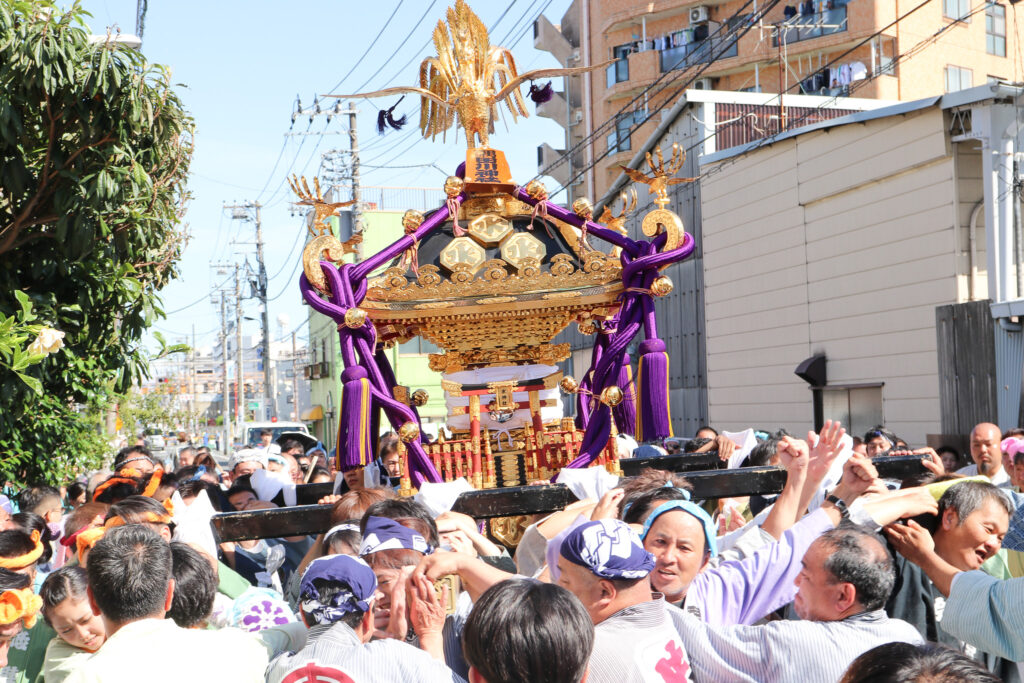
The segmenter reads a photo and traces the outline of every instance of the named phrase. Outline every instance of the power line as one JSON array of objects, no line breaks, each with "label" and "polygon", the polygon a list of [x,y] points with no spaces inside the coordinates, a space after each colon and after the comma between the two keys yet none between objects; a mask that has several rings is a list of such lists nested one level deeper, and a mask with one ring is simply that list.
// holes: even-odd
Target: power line
[{"label": "power line", "polygon": [[382,35],[403,5],[405,0],[400,1],[380,30],[363,53],[336,85],[327,92],[334,92],[347,80],[370,52]]},{"label": "power line", "polygon": [[[184,311],[208,299],[208,294],[204,294],[204,295],[192,302],[180,308],[164,313],[165,317],[171,315]],[[232,277],[230,276],[213,288],[218,289],[226,283]]]},{"label": "power line", "polygon": [[[932,34],[921,40],[905,52],[894,57],[890,65],[886,69],[896,67],[902,61],[910,58],[935,41],[951,27],[957,25],[957,21],[944,25]],[[781,130],[773,135],[760,139],[756,148],[752,148],[726,160],[705,172],[700,174],[699,178],[704,178],[721,171],[725,167],[744,157],[755,149],[771,143],[785,132]],[[904,19],[931,2],[931,0],[924,0],[922,2],[861,42],[858,47],[892,27]],[[811,116],[824,109],[826,104],[837,101],[838,96],[833,96],[827,102],[812,109],[796,120],[795,124],[799,124]],[[853,82],[850,87],[851,92],[862,87],[882,74],[884,70],[880,69],[869,77]],[[981,5],[959,19],[958,22],[969,18],[985,9],[990,4],[984,1]],[[822,68],[827,68],[849,54],[856,48],[852,48]],[[799,127],[799,125],[794,125],[790,129]]]},{"label": "power line", "polygon": [[[657,96],[676,81],[686,79],[669,99],[673,99],[690,85],[737,43],[744,36],[769,12],[780,3],[780,0],[771,0],[761,8],[756,10],[732,35],[722,36],[717,35],[744,12],[756,0],[747,0],[747,2],[722,23],[716,31],[705,40],[710,43],[720,36],[723,43],[728,43],[699,68],[690,78],[684,78],[690,69],[681,69],[679,74],[672,75],[672,69],[664,73],[648,86],[644,88],[605,122],[596,128],[557,159],[539,172],[534,178],[549,174],[552,170],[568,160],[573,153],[593,142],[610,127],[615,125],[619,117],[637,102],[652,95]],[[606,148],[606,152],[584,167],[552,194],[556,194],[570,186],[579,178],[611,153]],[[631,129],[641,126],[652,118],[655,113],[648,111],[643,120],[633,125]],[[669,80],[652,93],[650,92],[663,80],[671,76]]]}]

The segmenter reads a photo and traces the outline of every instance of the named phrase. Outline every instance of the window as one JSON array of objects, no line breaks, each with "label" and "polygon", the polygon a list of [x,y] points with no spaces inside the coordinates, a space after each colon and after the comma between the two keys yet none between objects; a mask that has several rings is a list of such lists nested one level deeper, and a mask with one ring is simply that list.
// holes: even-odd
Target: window
[{"label": "window", "polygon": [[990,54],[1002,57],[1006,57],[1006,10],[1004,6],[992,2],[986,8],[985,15],[986,37],[986,51]]},{"label": "window", "polygon": [[607,136],[607,149],[610,154],[631,150],[631,133],[634,127],[638,126],[643,123],[647,115],[647,110],[637,110],[630,113],[621,115],[616,119],[615,130]]},{"label": "window", "polygon": [[968,19],[963,19],[970,13],[970,0],[943,0],[943,12],[944,16],[950,19],[968,21]]},{"label": "window", "polygon": [[945,91],[948,93],[972,87],[973,81],[972,70],[955,66],[948,65],[945,69]]},{"label": "window", "polygon": [[861,435],[876,425],[883,424],[882,386],[862,386],[860,387],[826,387],[821,389],[822,399],[822,419],[840,420],[851,435]]}]

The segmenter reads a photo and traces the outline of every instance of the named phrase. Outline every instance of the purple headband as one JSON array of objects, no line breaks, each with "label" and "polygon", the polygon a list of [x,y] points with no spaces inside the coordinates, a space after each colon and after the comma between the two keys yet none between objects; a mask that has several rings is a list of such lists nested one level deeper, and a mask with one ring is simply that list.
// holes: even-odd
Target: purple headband
[{"label": "purple headband", "polygon": [[570,561],[588,569],[597,576],[614,580],[627,579],[636,579],[646,577],[655,566],[653,555],[645,550],[636,532],[628,525],[620,520],[605,519],[590,522],[576,527],[566,536],[561,545],[561,556]]},{"label": "purple headband", "polygon": [[400,549],[407,549],[417,551],[424,554],[430,554],[432,550],[423,536],[414,530],[404,526],[389,518],[370,516],[367,520],[360,548],[360,557],[385,550]]},{"label": "purple headband", "polygon": [[[311,562],[302,577],[300,585],[300,603],[302,611],[316,624],[330,624],[335,622],[347,613],[369,611],[369,603],[377,588],[376,578],[371,568],[359,558],[341,554],[322,557]],[[315,583],[318,579],[342,584],[342,589],[328,599],[322,600]]]}]

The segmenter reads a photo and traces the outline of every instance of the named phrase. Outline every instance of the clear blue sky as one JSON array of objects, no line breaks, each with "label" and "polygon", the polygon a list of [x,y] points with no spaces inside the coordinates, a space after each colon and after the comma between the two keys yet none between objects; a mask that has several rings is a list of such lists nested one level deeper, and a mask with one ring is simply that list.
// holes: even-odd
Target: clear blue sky
[{"label": "clear blue sky", "polygon": [[[155,327],[171,341],[183,340],[195,327],[198,348],[215,344],[220,314],[209,300],[210,289],[226,277],[211,271],[211,261],[255,261],[252,245],[231,245],[231,241],[253,241],[252,223],[231,220],[222,204],[257,199],[264,205],[263,226],[269,287],[272,339],[278,338],[277,315],[285,313],[304,339],[306,308],[301,305],[297,282],[303,222],[288,211],[292,195],[285,182],[286,173],[316,174],[323,150],[347,146],[347,135],[286,137],[296,96],[308,107],[316,94],[364,91],[417,83],[419,61],[433,52],[427,42],[449,3],[445,0],[312,1],[284,3],[261,0],[239,1],[149,0],[142,51],[149,61],[171,66],[185,104],[196,120],[197,132],[190,187],[193,196],[185,218],[192,236],[180,265],[181,276],[161,293],[167,312],[200,302],[170,316]],[[450,173],[464,157],[464,143],[429,142],[418,136],[417,101],[407,96],[396,112],[411,115],[407,129],[379,137],[375,131],[376,105],[389,108],[397,98],[358,102],[363,185],[438,187],[438,204],[444,199],[440,189],[446,174],[428,166],[401,169],[393,167],[436,164]],[[477,0],[470,4],[489,28],[512,5],[491,36],[492,43],[512,48],[520,71],[559,65],[549,54],[533,49],[532,21],[541,10],[556,25],[571,0]],[[557,149],[564,146],[564,130],[551,121],[532,115],[533,103],[526,102],[532,116],[508,131],[499,123],[491,144],[506,152],[514,177],[522,183],[536,175],[536,146],[546,141]],[[136,0],[84,0],[94,34],[116,25],[125,33],[134,33]],[[299,118],[292,129],[342,131],[346,121]],[[394,12],[390,24],[360,64],[356,63]],[[246,300],[244,316],[258,318],[257,302]],[[245,322],[244,334],[256,333],[258,322]],[[550,189],[558,186],[552,179],[544,179]]]}]

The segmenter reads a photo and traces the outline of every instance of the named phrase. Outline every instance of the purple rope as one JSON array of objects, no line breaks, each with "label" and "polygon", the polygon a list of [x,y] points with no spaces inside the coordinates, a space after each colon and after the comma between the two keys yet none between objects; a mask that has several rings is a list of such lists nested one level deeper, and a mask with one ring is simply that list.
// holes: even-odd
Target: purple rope
[{"label": "purple rope", "polygon": [[[355,265],[350,276],[353,282],[362,282],[367,275],[395,258],[442,224],[451,216],[446,204],[425,220],[411,235],[404,236],[380,252]],[[460,206],[466,195],[464,193],[455,198],[456,203]]]}]

